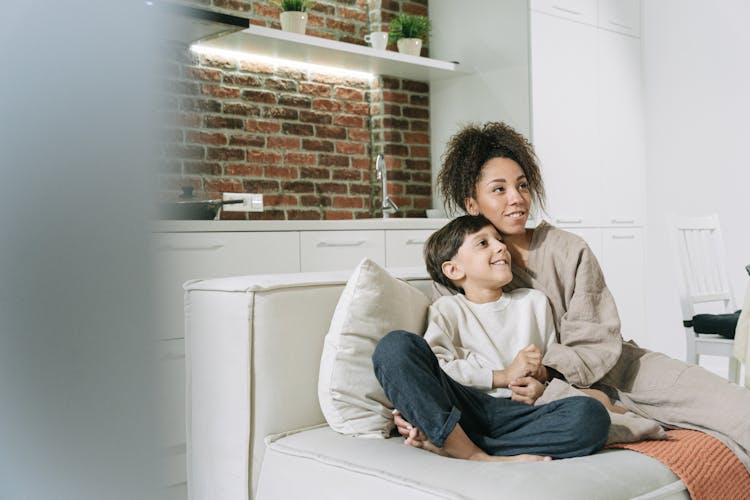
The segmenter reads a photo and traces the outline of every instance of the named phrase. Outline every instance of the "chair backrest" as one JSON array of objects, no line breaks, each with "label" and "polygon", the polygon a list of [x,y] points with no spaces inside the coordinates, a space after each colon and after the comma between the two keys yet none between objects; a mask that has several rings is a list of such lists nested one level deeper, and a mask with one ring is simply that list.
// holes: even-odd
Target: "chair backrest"
[{"label": "chair backrest", "polygon": [[707,216],[693,217],[678,216],[673,218],[671,236],[679,267],[680,297],[683,316],[683,320],[690,320],[696,313],[696,304],[709,303],[719,303],[723,309],[713,312],[734,312],[734,301],[724,263],[726,255],[717,214]]}]

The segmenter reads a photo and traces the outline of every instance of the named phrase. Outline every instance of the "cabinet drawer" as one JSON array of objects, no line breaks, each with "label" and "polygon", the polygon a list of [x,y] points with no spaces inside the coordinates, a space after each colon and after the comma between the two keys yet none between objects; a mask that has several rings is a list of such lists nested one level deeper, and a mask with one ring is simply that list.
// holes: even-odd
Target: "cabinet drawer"
[{"label": "cabinet drawer", "polygon": [[385,244],[383,231],[301,231],[300,236],[300,266],[302,272],[353,269],[363,258],[368,257],[381,266],[385,266]]},{"label": "cabinet drawer", "polygon": [[[564,212],[556,213],[553,205],[549,219],[551,223],[562,228],[569,229],[583,228],[602,225],[601,221],[601,217],[599,213],[595,213],[595,210],[588,210],[585,213],[581,207],[574,207],[575,210],[569,210]],[[595,189],[586,187],[585,190],[594,191]],[[557,204],[564,205],[564,199]],[[578,201],[573,199],[573,202]]]},{"label": "cabinet drawer", "polygon": [[158,382],[160,407],[159,412],[160,463],[162,471],[161,484],[166,486],[184,483],[186,479],[186,460],[185,385],[185,348],[183,338],[156,342],[158,361]]},{"label": "cabinet drawer", "polygon": [[159,364],[158,365],[160,378],[159,382],[160,410],[160,435],[162,447],[166,448],[185,445],[185,348],[183,339],[171,339],[157,342]]},{"label": "cabinet drawer", "polygon": [[530,0],[530,9],[546,13],[556,16],[592,25],[597,25],[597,0]]},{"label": "cabinet drawer", "polygon": [[[196,278],[204,279],[242,274],[289,272],[298,271],[298,261],[299,244],[296,232],[208,232],[204,233],[161,233],[154,235],[154,246],[161,263],[178,269]],[[273,254],[273,259],[267,258]]]},{"label": "cabinet drawer", "polygon": [[640,0],[599,0],[598,11],[598,26],[605,29],[637,37],[640,36]]},{"label": "cabinet drawer", "polygon": [[[182,446],[180,453],[161,456],[161,472],[162,470],[161,485],[165,488],[165,492],[179,491],[186,486],[186,457],[185,446]],[[182,497],[183,500],[187,497]]]},{"label": "cabinet drawer", "polygon": [[191,279],[207,279],[246,274],[289,272],[299,272],[299,239],[296,232],[259,232],[217,233],[158,233],[153,235],[153,288],[159,311],[156,324],[157,337],[163,339],[184,337],[183,317],[184,311],[182,284]]},{"label": "cabinet drawer", "polygon": [[[620,215],[611,216],[606,219],[605,222],[608,226],[617,227],[625,227],[642,226],[643,224],[642,217],[635,215],[620,214]],[[633,203],[635,206],[635,201]]]},{"label": "cabinet drawer", "polygon": [[396,267],[424,267],[423,249],[425,243],[434,230],[425,230],[417,231],[413,230],[407,231],[390,230],[385,232],[386,256],[386,263],[389,268]]},{"label": "cabinet drawer", "polygon": [[607,229],[603,230],[603,250],[605,263],[603,267],[606,282],[615,300],[621,320],[621,331],[624,339],[633,339],[640,345],[647,348],[653,348],[651,341],[646,334],[645,323],[644,282],[644,257],[643,234],[642,228],[627,228]]}]

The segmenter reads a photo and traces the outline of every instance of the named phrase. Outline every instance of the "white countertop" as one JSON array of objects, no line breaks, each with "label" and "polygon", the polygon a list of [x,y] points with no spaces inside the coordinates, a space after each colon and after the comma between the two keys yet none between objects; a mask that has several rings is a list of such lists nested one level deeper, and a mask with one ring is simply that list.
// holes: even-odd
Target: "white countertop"
[{"label": "white countertop", "polygon": [[238,232],[271,231],[325,231],[348,230],[421,230],[436,229],[446,224],[449,219],[439,218],[404,218],[341,220],[332,221],[328,220],[289,220],[267,221],[231,221],[195,220],[158,220],[150,223],[151,231],[156,233],[193,232]]}]

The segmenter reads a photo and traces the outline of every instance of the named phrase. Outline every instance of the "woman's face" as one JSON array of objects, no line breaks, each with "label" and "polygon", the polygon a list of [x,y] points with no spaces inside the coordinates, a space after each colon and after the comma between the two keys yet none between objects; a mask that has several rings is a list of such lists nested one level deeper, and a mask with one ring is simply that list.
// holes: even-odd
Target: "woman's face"
[{"label": "woman's face", "polygon": [[506,158],[492,158],[485,163],[475,187],[476,197],[467,199],[466,204],[467,213],[474,215],[483,214],[503,235],[510,235],[523,234],[531,205],[531,196],[527,179],[520,166],[513,160]]}]

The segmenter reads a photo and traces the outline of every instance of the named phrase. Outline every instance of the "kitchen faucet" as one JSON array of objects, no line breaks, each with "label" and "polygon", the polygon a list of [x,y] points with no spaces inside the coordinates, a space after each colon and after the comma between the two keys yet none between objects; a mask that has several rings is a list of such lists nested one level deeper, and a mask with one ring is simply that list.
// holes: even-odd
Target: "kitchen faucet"
[{"label": "kitchen faucet", "polygon": [[381,206],[383,213],[383,218],[389,218],[391,214],[398,211],[398,207],[388,194],[387,187],[387,181],[386,166],[384,158],[382,154],[378,154],[376,158],[376,179],[381,181],[382,202]]}]

